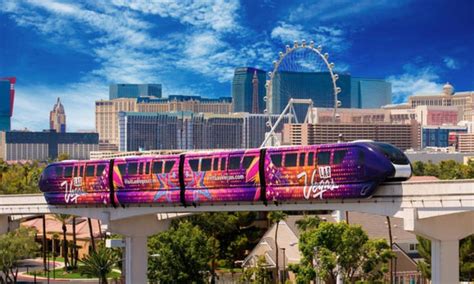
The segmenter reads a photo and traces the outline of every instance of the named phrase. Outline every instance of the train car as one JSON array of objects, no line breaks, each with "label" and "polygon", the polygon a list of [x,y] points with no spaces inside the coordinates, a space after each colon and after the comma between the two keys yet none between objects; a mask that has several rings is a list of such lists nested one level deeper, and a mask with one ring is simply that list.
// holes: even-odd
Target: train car
[{"label": "train car", "polygon": [[370,197],[381,182],[408,179],[411,175],[411,166],[408,159],[400,150],[389,144],[369,141],[321,145],[276,147],[258,149],[190,152],[177,155],[143,156],[92,161],[67,161],[51,164],[44,171],[40,180],[40,187],[49,204],[103,204],[115,206],[130,204],[180,204],[186,206],[204,203],[233,202],[281,202],[297,200],[357,198]]}]

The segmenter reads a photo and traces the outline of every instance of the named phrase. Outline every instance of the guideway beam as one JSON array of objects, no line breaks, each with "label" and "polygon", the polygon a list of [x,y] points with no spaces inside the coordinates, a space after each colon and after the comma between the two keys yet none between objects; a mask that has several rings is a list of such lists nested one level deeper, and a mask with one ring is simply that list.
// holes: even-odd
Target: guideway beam
[{"label": "guideway beam", "polygon": [[170,224],[170,219],[163,219],[159,220],[155,214],[117,220],[108,223],[108,227],[109,231],[123,235],[125,238],[125,284],[143,284],[147,283],[148,253],[147,238],[152,235],[167,230]]},{"label": "guideway beam", "polygon": [[459,283],[459,241],[464,238],[474,233],[474,211],[439,216],[422,219],[418,218],[417,209],[405,209],[404,229],[418,235],[422,236],[431,240],[431,270],[432,284]]}]

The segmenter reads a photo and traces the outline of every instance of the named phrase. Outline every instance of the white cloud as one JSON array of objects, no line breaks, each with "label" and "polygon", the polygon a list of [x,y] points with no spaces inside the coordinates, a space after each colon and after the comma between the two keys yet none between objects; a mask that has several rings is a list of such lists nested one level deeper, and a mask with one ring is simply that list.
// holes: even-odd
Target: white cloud
[{"label": "white cloud", "polygon": [[27,128],[31,130],[40,130],[49,128],[49,113],[52,109],[57,97],[60,97],[65,108],[67,119],[67,127],[68,131],[84,129],[92,130],[95,129],[95,101],[99,99],[105,99],[107,93],[107,85],[90,82],[88,83],[79,83],[62,86],[54,86],[32,85],[28,86],[16,85],[16,92],[13,119],[12,125],[14,129],[22,129]]},{"label": "white cloud", "polygon": [[239,1],[235,0],[216,0],[192,1],[158,0],[154,1],[140,0],[129,1],[123,0],[114,0],[111,2],[120,7],[126,7],[130,9],[146,13],[159,15],[161,17],[171,17],[185,24],[189,24],[199,28],[209,28],[218,31],[233,31],[239,28],[237,21],[237,12],[240,6]]},{"label": "white cloud", "polygon": [[288,44],[291,45],[295,40],[299,42],[304,39],[308,42],[312,40],[317,45],[327,46],[331,50],[339,52],[348,48],[348,43],[344,37],[344,32],[339,28],[323,26],[313,27],[307,29],[301,25],[297,24],[291,24],[283,22],[279,22],[277,26],[271,31],[271,37],[280,41],[284,44]]},{"label": "white cloud", "polygon": [[447,56],[443,58],[443,62],[444,62],[447,68],[454,70],[459,69],[459,65],[458,61],[451,57],[447,57]]},{"label": "white cloud", "polygon": [[422,68],[418,70],[412,66],[406,66],[405,68],[406,72],[402,74],[387,77],[387,80],[392,83],[393,103],[401,103],[406,101],[409,96],[416,94],[436,94],[441,92],[442,88],[442,84],[438,83],[439,77],[432,68],[428,67]]},{"label": "white cloud", "polygon": [[293,22],[313,20],[320,21],[329,21],[340,20],[349,17],[353,18],[358,17],[365,18],[360,14],[372,13],[366,17],[369,19],[376,13],[393,11],[391,10],[409,2],[406,0],[395,1],[387,0],[381,0],[377,1],[369,0],[361,0],[357,1],[347,0],[340,0],[336,1],[330,0],[322,0],[317,2],[311,1],[306,1],[300,4],[297,8],[292,10],[289,16],[289,20]]}]

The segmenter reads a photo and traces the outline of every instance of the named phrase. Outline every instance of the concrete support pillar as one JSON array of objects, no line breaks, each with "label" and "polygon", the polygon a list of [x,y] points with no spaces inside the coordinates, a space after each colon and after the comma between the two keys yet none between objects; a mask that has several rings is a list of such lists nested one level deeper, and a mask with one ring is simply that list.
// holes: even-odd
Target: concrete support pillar
[{"label": "concrete support pillar", "polygon": [[431,239],[431,246],[432,262],[431,267],[432,283],[459,283],[459,240],[439,240]]},{"label": "concrete support pillar", "polygon": [[3,234],[8,232],[9,228],[9,224],[8,215],[0,215],[0,234]]},{"label": "concrete support pillar", "polygon": [[435,215],[424,218],[419,218],[418,212],[414,209],[404,209],[404,229],[418,235],[422,236],[431,240],[431,266],[432,284],[459,283],[459,240],[460,240],[474,233],[474,212],[455,213],[442,215]]},{"label": "concrete support pillar", "polygon": [[126,269],[125,280],[126,283],[147,283],[147,267],[148,257],[147,236],[126,236],[125,239],[125,265]]},{"label": "concrete support pillar", "polygon": [[167,230],[170,223],[170,219],[158,219],[156,215],[146,215],[111,221],[108,222],[108,229],[112,232],[120,234],[125,237],[125,284],[143,284],[147,283],[147,275],[148,253],[147,240],[148,236]]}]

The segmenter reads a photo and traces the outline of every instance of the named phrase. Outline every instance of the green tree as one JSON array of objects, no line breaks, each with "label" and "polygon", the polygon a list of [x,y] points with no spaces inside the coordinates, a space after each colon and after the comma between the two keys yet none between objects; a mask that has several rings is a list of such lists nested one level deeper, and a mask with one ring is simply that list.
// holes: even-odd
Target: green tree
[{"label": "green tree", "polygon": [[300,231],[307,231],[312,229],[316,229],[319,225],[321,223],[321,219],[316,215],[312,216],[306,215],[303,218],[295,222],[297,226]]},{"label": "green tree", "polygon": [[111,273],[113,268],[118,262],[118,258],[114,251],[101,245],[97,251],[92,251],[89,255],[85,257],[82,261],[84,265],[80,267],[80,271],[81,275],[84,275],[99,278],[99,283],[103,284],[107,284],[107,276]]},{"label": "green tree", "polygon": [[418,245],[417,248],[418,252],[423,259],[418,262],[417,261],[417,266],[424,278],[431,279],[431,243],[429,240],[419,236],[417,236]]},{"label": "green tree", "polygon": [[70,155],[67,153],[60,153],[56,159],[57,161],[61,161],[68,160],[70,159]]},{"label": "green tree", "polygon": [[360,276],[365,280],[373,281],[381,278],[387,270],[387,263],[394,256],[385,240],[369,240],[367,235],[360,226],[350,225],[344,222],[338,223],[329,223],[323,222],[315,229],[311,229],[302,233],[300,239],[299,247],[303,257],[301,264],[296,267],[292,267],[293,271],[299,272],[303,274],[302,276],[298,275],[300,283],[306,283],[316,274],[320,278],[329,283],[335,283],[338,273],[342,273],[343,281],[353,281],[356,272],[361,272]]},{"label": "green tree", "polygon": [[18,272],[18,265],[20,260],[33,257],[39,249],[39,245],[34,241],[34,231],[31,229],[20,227],[20,228],[12,232],[6,234],[0,235],[0,272],[0,283],[16,283]]},{"label": "green tree", "polygon": [[166,231],[154,236],[150,237],[148,243],[150,256],[148,263],[148,278],[153,281],[158,281],[162,283],[206,283],[205,277],[210,274],[209,260],[212,254],[208,237],[204,233],[198,226],[194,226],[188,221],[184,221]]},{"label": "green tree", "polygon": [[223,264],[227,267],[234,268],[235,261],[245,258],[245,251],[250,249],[252,245],[257,243],[260,236],[260,230],[252,225],[257,215],[253,212],[219,212],[217,213],[207,213],[194,215],[187,218],[192,224],[198,226],[205,234],[208,237],[211,244],[212,253],[210,261],[211,265],[211,282],[215,281],[215,271],[218,263]]},{"label": "green tree", "polygon": [[282,211],[273,211],[268,214],[268,218],[272,223],[276,224],[274,238],[275,246],[276,254],[275,252],[276,258],[275,264],[276,266],[276,271],[277,283],[280,283],[280,279],[279,260],[279,256],[278,237],[278,233],[279,225],[280,221],[286,220],[287,214]]},{"label": "green tree", "polygon": [[67,271],[69,267],[68,249],[67,232],[67,227],[66,225],[68,221],[72,218],[72,215],[66,214],[54,214],[55,219],[62,223],[63,239],[62,245],[63,249],[64,266],[64,270]]},{"label": "green tree", "polygon": [[268,265],[266,261],[265,256],[259,256],[255,265],[255,266],[247,268],[244,270],[240,278],[240,282],[243,283],[249,283],[262,284],[271,283],[271,280],[267,269]]},{"label": "green tree", "polygon": [[39,192],[38,183],[40,176],[44,166],[36,162],[31,163],[19,164],[13,164],[9,165],[2,161],[0,161],[0,194],[12,194],[31,193],[35,193]]}]

